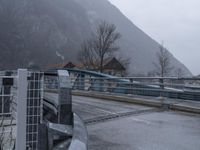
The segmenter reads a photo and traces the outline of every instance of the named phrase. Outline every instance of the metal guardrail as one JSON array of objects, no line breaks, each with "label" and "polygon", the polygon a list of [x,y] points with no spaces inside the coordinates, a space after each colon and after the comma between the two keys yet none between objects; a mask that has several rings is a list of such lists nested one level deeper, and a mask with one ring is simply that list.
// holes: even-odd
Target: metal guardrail
[{"label": "metal guardrail", "polygon": [[[47,123],[43,124],[43,127],[40,129],[41,131],[47,128],[47,132],[40,135],[41,139],[41,143],[39,149],[43,150],[48,149],[54,149],[73,150],[77,149],[82,150],[87,150],[87,132],[83,122],[76,114],[72,113],[72,98],[71,89],[72,91],[71,81],[69,77],[68,72],[63,70],[59,70],[55,72],[45,72],[44,75],[44,109],[45,113],[44,114],[44,119]],[[44,141],[43,139],[47,139],[49,141]],[[49,135],[46,138],[45,134]],[[44,143],[48,143],[49,144],[44,144]]]},{"label": "metal guardrail", "polygon": [[200,78],[174,78],[176,77],[168,78],[156,78],[150,77],[152,78],[140,77],[124,77],[126,78],[120,77],[100,77],[80,76],[72,76],[71,78],[73,90],[79,90],[94,91],[119,94],[134,95],[148,96],[155,97],[165,97],[175,99],[182,99],[187,100],[200,101]]}]

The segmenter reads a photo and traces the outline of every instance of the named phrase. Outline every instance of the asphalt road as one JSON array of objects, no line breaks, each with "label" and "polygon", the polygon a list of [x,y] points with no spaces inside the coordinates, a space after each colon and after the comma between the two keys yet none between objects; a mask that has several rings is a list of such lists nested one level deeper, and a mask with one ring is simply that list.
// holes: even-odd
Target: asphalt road
[{"label": "asphalt road", "polygon": [[98,99],[97,99],[86,97],[73,96],[73,110],[82,117],[83,120],[91,119],[103,116],[119,114],[124,113],[131,112],[135,111],[136,112],[143,110],[148,110],[152,109],[152,108],[144,106],[128,104],[129,103],[124,103],[113,101],[109,101]]},{"label": "asphalt road", "polygon": [[[97,99],[83,97],[73,96],[73,110],[81,116],[83,120],[90,120],[104,116],[114,115],[121,114],[129,112],[133,112],[133,115],[124,116],[97,122],[96,123],[87,125],[88,132],[89,138],[88,144],[89,150],[200,150],[200,115],[187,113],[168,111],[149,111],[153,109],[150,107],[142,106],[131,104],[112,101],[108,101]],[[144,113],[136,113],[142,111]]]}]

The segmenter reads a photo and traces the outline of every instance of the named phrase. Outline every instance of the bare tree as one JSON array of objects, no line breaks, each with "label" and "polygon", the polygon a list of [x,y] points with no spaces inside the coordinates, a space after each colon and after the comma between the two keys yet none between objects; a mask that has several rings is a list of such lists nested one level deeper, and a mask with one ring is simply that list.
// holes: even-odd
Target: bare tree
[{"label": "bare tree", "polygon": [[84,43],[82,43],[81,47],[81,51],[79,52],[78,57],[79,61],[87,68],[85,69],[94,69],[94,70],[98,69],[97,67],[98,59],[96,54],[94,48],[93,44],[91,40],[89,40],[85,41]]},{"label": "bare tree", "polygon": [[184,75],[184,71],[180,68],[176,68],[175,71],[175,76],[179,78],[183,77]]},{"label": "bare tree", "polygon": [[91,67],[97,69],[101,72],[103,72],[103,67],[106,59],[114,55],[112,54],[120,48],[116,45],[116,41],[121,37],[120,33],[116,32],[116,27],[114,24],[110,24],[104,21],[103,21],[97,26],[96,31],[96,32],[91,35],[93,35],[92,38],[83,43],[82,48],[79,55],[79,59],[83,64],[89,66],[93,66]]},{"label": "bare tree", "polygon": [[173,68],[171,65],[170,59],[170,55],[169,53],[163,45],[164,44],[160,45],[159,50],[160,51],[156,53],[157,60],[156,64],[154,61],[154,65],[156,69],[155,71],[157,75],[161,76],[159,77],[164,77],[168,76]]}]

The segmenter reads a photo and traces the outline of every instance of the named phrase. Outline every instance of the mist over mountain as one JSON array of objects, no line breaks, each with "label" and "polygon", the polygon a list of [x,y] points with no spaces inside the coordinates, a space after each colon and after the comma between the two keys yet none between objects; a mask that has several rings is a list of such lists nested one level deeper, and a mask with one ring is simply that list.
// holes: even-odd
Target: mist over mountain
[{"label": "mist over mountain", "polygon": [[[156,60],[156,52],[159,51],[159,44],[137,27],[114,6],[107,0],[0,0],[0,69],[14,69],[20,67],[26,67],[31,64],[39,65],[39,66],[44,67],[49,64],[58,63],[65,61],[77,61],[77,54],[80,49],[80,45],[84,40],[88,38],[97,25],[101,20],[105,20],[110,23],[114,23],[117,27],[117,31],[121,33],[122,37],[119,41],[120,50],[118,55],[122,56],[125,58],[130,58],[131,62],[129,69],[132,74],[146,74],[154,69],[153,61],[154,63]],[[179,68],[183,71],[184,75],[191,75],[190,71],[172,55],[170,53],[171,63],[175,68]]]}]

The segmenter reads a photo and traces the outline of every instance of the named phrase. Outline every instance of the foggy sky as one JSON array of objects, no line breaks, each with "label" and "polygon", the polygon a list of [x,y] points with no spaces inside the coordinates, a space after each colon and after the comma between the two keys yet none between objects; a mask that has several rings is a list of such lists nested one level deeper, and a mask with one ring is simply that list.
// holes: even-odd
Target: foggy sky
[{"label": "foggy sky", "polygon": [[200,74],[200,0],[110,0],[113,4],[117,6],[132,22],[146,33],[158,42],[164,41],[165,47],[177,58],[190,69],[191,72],[195,75]]}]

